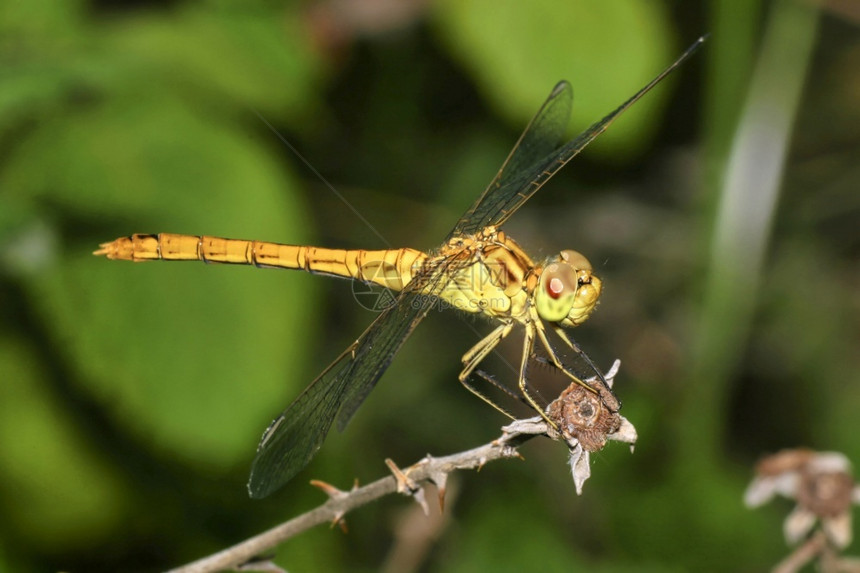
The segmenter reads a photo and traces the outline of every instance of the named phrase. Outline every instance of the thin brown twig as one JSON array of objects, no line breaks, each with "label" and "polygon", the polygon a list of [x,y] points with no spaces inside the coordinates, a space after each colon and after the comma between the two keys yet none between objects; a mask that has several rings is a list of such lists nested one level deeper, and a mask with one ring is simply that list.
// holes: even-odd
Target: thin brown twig
[{"label": "thin brown twig", "polygon": [[[314,526],[324,523],[337,523],[348,512],[384,496],[404,490],[393,475],[345,492],[331,488],[329,492],[330,499],[322,505],[235,545],[201,559],[174,569],[169,573],[201,573],[239,568],[255,560],[279,544]],[[518,456],[517,448],[529,439],[546,432],[546,426],[532,419],[530,424],[519,425],[515,422],[503,429],[503,434],[495,440],[474,449],[438,458],[428,456],[403,471],[414,484],[420,485],[430,481],[442,487],[446,475],[456,470],[479,468],[491,461]],[[407,490],[403,493],[414,493]]]},{"label": "thin brown twig", "polygon": [[805,565],[817,556],[821,555],[827,548],[827,539],[823,532],[819,531],[813,535],[804,543],[798,547],[787,557],[773,568],[772,573],[793,573],[798,571]]},{"label": "thin brown twig", "polygon": [[[173,570],[168,573],[202,573],[228,569],[282,571],[264,553],[286,540],[316,525],[327,522],[342,525],[345,514],[358,507],[395,492],[411,495],[426,510],[423,485],[433,483],[439,491],[439,503],[443,505],[448,475],[456,470],[480,468],[490,461],[519,456],[517,448],[536,435],[545,435],[554,440],[564,441],[569,449],[571,471],[578,494],[590,474],[589,453],[603,448],[607,440],[621,441],[633,445],[637,438],[635,429],[631,423],[605,405],[603,394],[589,389],[598,382],[596,378],[589,378],[584,382],[575,382],[547,407],[547,416],[516,420],[502,428],[502,435],[493,441],[473,449],[439,458],[428,456],[402,471],[390,460],[385,460],[393,475],[345,492],[329,484],[315,480],[311,482],[329,495],[329,500],[318,507],[224,550]],[[620,366],[620,362],[616,360],[604,376],[608,393]]]},{"label": "thin brown twig", "polygon": [[818,530],[813,534],[801,545],[772,569],[772,573],[795,573],[799,571],[806,565],[817,559],[818,570],[824,573],[855,573],[860,572],[860,562],[854,558],[840,556],[839,551],[828,539],[824,531]]}]

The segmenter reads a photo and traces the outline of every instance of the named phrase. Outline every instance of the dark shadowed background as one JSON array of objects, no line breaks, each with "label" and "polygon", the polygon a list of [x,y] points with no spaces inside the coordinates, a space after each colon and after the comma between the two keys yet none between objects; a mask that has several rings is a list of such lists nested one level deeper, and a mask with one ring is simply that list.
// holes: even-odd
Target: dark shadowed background
[{"label": "dark shadowed background", "polygon": [[[616,390],[641,437],[634,453],[615,443],[593,457],[593,477],[576,497],[563,445],[539,439],[522,449],[525,458],[458,475],[458,493],[445,508],[450,520],[418,560],[421,571],[761,571],[787,553],[780,529],[788,502],[749,511],[741,503],[755,461],[763,454],[798,445],[841,452],[860,462],[860,192],[860,11],[850,2],[715,0],[699,3],[642,1],[346,0],[295,2],[36,0],[3,4],[0,19],[0,571],[141,571],[165,569],[219,550],[325,500],[307,481],[315,477],[345,488],[384,476],[386,456],[405,466],[424,456],[468,449],[495,437],[505,420],[458,385],[459,358],[489,325],[455,313],[432,313],[409,341],[345,433],[332,435],[310,466],[272,498],[251,502],[244,486],[261,430],[376,316],[355,302],[350,282],[289,272],[189,263],[133,264],[92,257],[99,243],[132,233],[179,232],[348,248],[434,248],[490,180],[529,119],[559,79],[569,79],[576,95],[570,136],[615,108],[705,32],[712,35],[700,53],[646,97],[524,206],[504,228],[538,259],[572,247],[589,256],[606,287],[598,312],[572,334],[601,366],[622,359]],[[380,570],[400,546],[411,501],[394,496],[348,516],[349,533],[320,527],[279,547],[276,562],[291,571]],[[500,350],[507,361],[517,362],[517,341]],[[285,146],[267,124],[288,140],[308,162]],[[489,364],[500,377],[509,376],[501,360]]]}]

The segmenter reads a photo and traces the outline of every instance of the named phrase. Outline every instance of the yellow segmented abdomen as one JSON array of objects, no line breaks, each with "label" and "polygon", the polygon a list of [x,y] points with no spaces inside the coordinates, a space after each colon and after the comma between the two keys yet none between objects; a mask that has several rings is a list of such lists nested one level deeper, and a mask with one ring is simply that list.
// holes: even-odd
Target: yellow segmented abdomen
[{"label": "yellow segmented abdomen", "polygon": [[198,260],[210,263],[240,264],[261,267],[292,269],[356,279],[368,283],[373,283],[398,291],[411,280],[416,270],[420,269],[427,257],[423,252],[408,248],[370,251],[335,249],[213,237],[165,233],[156,235],[140,234],[119,238],[112,242],[102,244],[94,254],[113,259],[139,262],[155,260],[181,261],[186,260]]}]

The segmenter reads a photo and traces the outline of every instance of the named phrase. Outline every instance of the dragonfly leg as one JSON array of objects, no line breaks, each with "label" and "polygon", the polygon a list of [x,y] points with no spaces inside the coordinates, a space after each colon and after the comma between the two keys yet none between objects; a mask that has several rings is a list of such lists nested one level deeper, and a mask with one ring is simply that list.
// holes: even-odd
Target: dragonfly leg
[{"label": "dragonfly leg", "polygon": [[[588,384],[564,365],[548,338],[544,325],[535,312],[533,319],[538,337],[547,352],[550,362],[571,380],[597,395],[599,391]],[[596,368],[587,356],[581,350],[566,334],[561,328],[554,326],[553,328],[565,344],[581,356],[594,371],[602,378],[602,374]]]},{"label": "dragonfly leg", "polygon": [[[498,403],[478,389],[470,381],[468,377],[460,380],[464,387],[490,405],[495,409],[512,420],[517,419],[508,409]],[[477,370],[473,373],[507,394],[520,400],[522,398],[500,383],[493,377],[487,373],[481,370]]]},{"label": "dragonfly leg", "polygon": [[[587,355],[580,348],[578,344],[571,340],[563,329],[557,326],[553,326],[554,331],[564,343],[582,358],[586,362],[593,372],[597,374],[597,378],[599,382],[599,388],[595,389],[576,378],[577,382],[599,394],[604,403],[611,411],[616,412],[620,409],[621,405],[605,378],[604,374],[598,369]],[[546,340],[544,344],[549,343]]]},{"label": "dragonfly leg", "polygon": [[476,344],[464,354],[461,360],[464,366],[464,370],[461,376],[470,374],[481,361],[488,356],[501,340],[505,338],[513,329],[514,324],[512,321],[501,324]]},{"label": "dragonfly leg", "polygon": [[579,376],[569,370],[562,362],[547,337],[546,331],[542,322],[536,320],[535,322],[538,336],[546,350],[551,362],[570,379],[588,390],[600,396],[607,408],[616,413],[620,408],[620,403],[613,393],[600,370],[596,367],[588,356],[582,352],[578,345],[569,338],[563,329],[557,326],[553,326],[553,330],[566,345],[580,356],[597,376],[596,377],[600,386],[596,388],[582,380]]},{"label": "dragonfly leg", "polygon": [[528,404],[521,394],[514,391],[506,385],[500,382],[491,374],[479,369],[473,373],[512,398],[526,404]]},{"label": "dragonfly leg", "polygon": [[[574,382],[582,386],[591,392],[598,393],[596,390],[582,380],[563,365],[555,350],[551,345],[542,322],[536,319],[535,324],[538,337],[545,348],[552,364]],[[566,336],[561,337],[567,345],[583,356],[578,347],[572,346],[572,342]]]},{"label": "dragonfly leg", "polygon": [[[503,414],[515,420],[513,415],[475,387],[469,382],[469,378],[479,363],[491,353],[499,343],[503,339],[512,331],[514,324],[512,321],[501,324],[462,356],[463,369],[458,378],[460,382],[465,388]],[[494,380],[479,371],[478,374],[498,387],[501,386]]]},{"label": "dragonfly leg", "polygon": [[534,410],[553,428],[558,429],[556,423],[549,418],[542,407],[536,401],[529,392],[527,380],[527,367],[529,362],[533,357],[534,343],[536,327],[534,320],[525,324],[525,331],[522,357],[518,379],[518,386],[522,395],[530,407]]}]

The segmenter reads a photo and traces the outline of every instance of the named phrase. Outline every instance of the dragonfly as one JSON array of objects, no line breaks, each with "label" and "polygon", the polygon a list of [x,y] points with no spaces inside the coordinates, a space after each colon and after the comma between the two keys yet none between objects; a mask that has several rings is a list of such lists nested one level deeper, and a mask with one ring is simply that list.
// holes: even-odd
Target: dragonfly
[{"label": "dragonfly", "polygon": [[[524,330],[521,362],[517,372],[517,391],[509,390],[554,426],[528,384],[527,366],[541,348],[547,362],[572,381],[599,396],[609,410],[616,413],[621,406],[600,371],[564,329],[581,325],[595,310],[603,285],[584,254],[566,249],[551,259],[537,263],[500,228],[528,199],[615,120],[694,53],[705,40],[701,37],[667,68],[608,115],[566,143],[564,136],[572,109],[573,93],[569,82],[559,82],[523,132],[493,180],[461,218],[438,250],[426,252],[410,248],[378,250],[348,250],[170,233],[130,235],[101,245],[94,254],[113,259],[136,261],[199,261],[296,270],[357,280],[390,289],[398,294],[369,327],[286,407],[264,432],[253,461],[247,490],[252,498],[264,498],[284,485],[309,463],[321,446],[334,423],[341,432],[380,379],[407,338],[436,303],[486,317],[497,326],[463,355],[459,383],[509,417],[515,417],[476,386],[473,374],[502,387],[501,383],[476,368],[518,326]],[[567,356],[577,356],[575,369]]]}]

